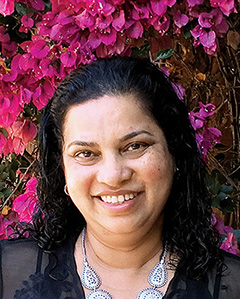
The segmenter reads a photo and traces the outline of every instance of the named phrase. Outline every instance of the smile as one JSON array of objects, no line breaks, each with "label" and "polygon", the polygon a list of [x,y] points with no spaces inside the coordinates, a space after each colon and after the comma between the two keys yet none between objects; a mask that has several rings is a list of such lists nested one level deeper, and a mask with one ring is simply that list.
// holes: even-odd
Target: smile
[{"label": "smile", "polygon": [[128,194],[115,196],[105,195],[107,196],[99,196],[99,198],[103,201],[107,203],[116,204],[121,204],[126,201],[130,200],[136,197],[137,195],[137,193],[132,193]]}]

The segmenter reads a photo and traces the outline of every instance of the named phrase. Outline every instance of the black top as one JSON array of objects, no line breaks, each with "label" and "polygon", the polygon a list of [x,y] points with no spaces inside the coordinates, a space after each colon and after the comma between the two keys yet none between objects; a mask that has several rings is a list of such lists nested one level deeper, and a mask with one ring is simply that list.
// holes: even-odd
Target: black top
[{"label": "black top", "polygon": [[[75,237],[70,240],[66,245],[53,253],[46,252],[39,248],[36,241],[32,239],[8,241],[4,240],[0,242],[0,299],[11,299],[15,298],[20,299],[84,299],[85,297],[77,271],[74,256]],[[218,275],[215,267],[208,274],[207,280],[199,281],[189,279],[183,274],[179,274],[177,270],[174,277],[170,283],[164,299],[229,299],[240,299],[240,258],[230,254],[223,252],[224,262],[227,267],[223,266],[222,274]]]}]

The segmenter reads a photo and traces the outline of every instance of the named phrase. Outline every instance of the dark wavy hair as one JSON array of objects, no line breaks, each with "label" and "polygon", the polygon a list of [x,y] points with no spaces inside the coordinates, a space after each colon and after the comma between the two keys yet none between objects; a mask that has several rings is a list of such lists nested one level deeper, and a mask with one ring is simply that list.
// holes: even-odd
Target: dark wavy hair
[{"label": "dark wavy hair", "polygon": [[65,179],[62,164],[62,144],[63,140],[62,131],[66,113],[73,106],[85,102],[91,99],[97,99],[105,95],[115,95],[134,94],[163,130],[167,141],[169,150],[174,158],[177,170],[175,174],[170,195],[164,210],[163,241],[167,246],[170,253],[175,254],[179,257],[178,266],[178,271],[185,271],[189,277],[197,279],[203,277],[209,268],[213,266],[218,259],[218,237],[211,225],[211,201],[205,183],[206,168],[202,160],[196,143],[194,131],[189,121],[187,110],[183,102],[179,100],[168,79],[154,64],[146,60],[131,58],[116,57],[114,58],[97,60],[88,65],[80,67],[67,76],[57,88],[53,97],[44,110],[42,118],[40,133],[40,149],[38,179],[38,194],[40,207],[34,218],[34,225],[40,245],[46,249],[51,249],[64,243],[72,233],[80,232],[85,224],[85,220],[68,196],[64,192]]}]

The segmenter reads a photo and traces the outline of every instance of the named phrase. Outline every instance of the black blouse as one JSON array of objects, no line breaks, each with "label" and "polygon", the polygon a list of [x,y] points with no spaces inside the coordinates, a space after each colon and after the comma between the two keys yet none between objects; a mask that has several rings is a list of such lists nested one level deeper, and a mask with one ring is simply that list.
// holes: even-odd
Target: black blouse
[{"label": "black blouse", "polygon": [[[18,240],[10,241],[6,240],[0,241],[0,299],[76,299],[85,299],[84,292],[77,271],[74,255],[74,249],[76,238],[72,238],[66,245],[54,252],[46,252],[39,248],[36,241],[32,239]],[[179,274],[177,270],[174,277],[171,281],[165,294],[164,299],[240,299],[240,258],[230,254],[223,252],[224,262],[227,267],[221,274],[217,274],[216,267],[209,272],[206,280],[202,281],[198,281],[187,278],[185,274]]]}]

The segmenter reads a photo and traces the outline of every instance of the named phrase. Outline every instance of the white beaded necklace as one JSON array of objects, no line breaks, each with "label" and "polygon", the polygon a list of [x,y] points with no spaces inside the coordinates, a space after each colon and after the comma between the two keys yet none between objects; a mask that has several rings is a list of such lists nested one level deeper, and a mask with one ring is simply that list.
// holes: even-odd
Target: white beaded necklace
[{"label": "white beaded necklace", "polygon": [[[84,264],[81,277],[81,281],[83,286],[88,289],[93,291],[88,294],[87,299],[114,299],[112,295],[107,291],[99,288],[102,282],[100,277],[94,269],[89,265],[86,254],[85,241],[85,227],[82,233],[82,248],[84,259]],[[146,288],[139,292],[136,299],[160,299],[163,297],[163,293],[156,289],[163,287],[167,282],[167,273],[165,261],[166,252],[166,248],[165,248],[162,255],[161,259],[151,271],[148,277],[148,283],[152,286],[147,288]]]}]

